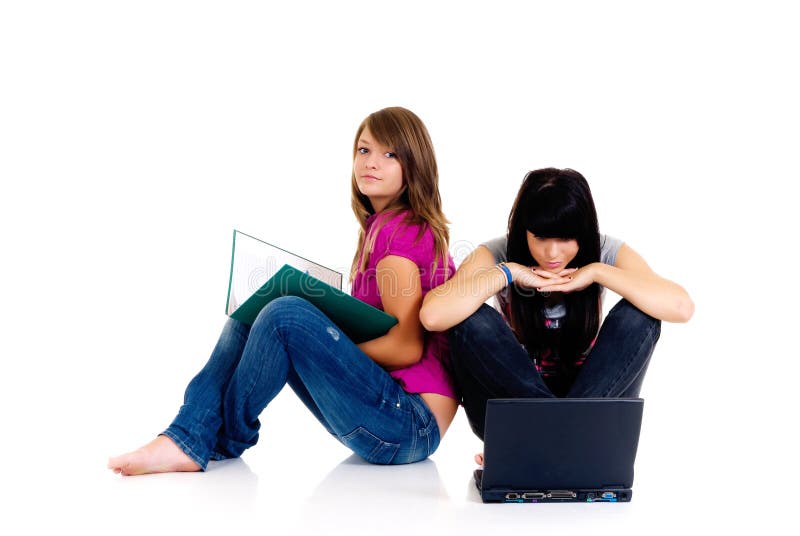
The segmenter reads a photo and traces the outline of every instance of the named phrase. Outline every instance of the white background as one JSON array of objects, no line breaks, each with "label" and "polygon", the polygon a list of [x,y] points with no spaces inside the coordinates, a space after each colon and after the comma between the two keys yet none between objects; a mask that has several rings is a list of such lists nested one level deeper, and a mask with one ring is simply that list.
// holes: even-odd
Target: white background
[{"label": "white background", "polygon": [[[631,533],[651,530],[761,528],[777,534],[792,526],[790,500],[797,481],[794,387],[797,383],[794,183],[798,177],[798,21],[785,2],[349,2],[8,1],[0,4],[0,196],[2,343],[2,522],[23,531],[76,529],[294,532],[453,533],[552,529],[564,533]],[[696,302],[696,315],[687,325],[665,325],[642,394],[647,401],[632,504],[483,507],[471,485],[472,454],[480,449],[461,412],[432,461],[405,468],[377,468],[358,464],[311,419],[289,391],[282,393],[263,416],[262,441],[242,458],[201,475],[166,475],[123,479],[105,470],[106,458],[143,444],[167,425],[180,404],[184,386],[209,355],[223,321],[233,227],[340,270],[348,269],[358,230],[349,207],[352,138],[366,114],[392,104],[411,108],[427,123],[437,152],[445,211],[451,222],[452,253],[459,258],[484,239],[502,234],[513,197],[526,170],[546,166],[573,167],[592,184],[602,231],[624,239],[660,273],[684,285]]]}]

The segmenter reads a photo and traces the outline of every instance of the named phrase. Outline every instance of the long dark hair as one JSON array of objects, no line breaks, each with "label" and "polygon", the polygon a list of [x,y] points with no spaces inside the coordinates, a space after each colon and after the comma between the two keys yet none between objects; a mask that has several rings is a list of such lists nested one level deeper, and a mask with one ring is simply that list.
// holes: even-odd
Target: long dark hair
[{"label": "long dark hair", "polygon": [[[570,169],[547,168],[530,172],[526,175],[509,216],[507,242],[507,259],[528,266],[536,264],[528,247],[527,230],[540,238],[576,239],[579,247],[576,257],[568,264],[567,268],[580,267],[600,260],[599,231],[596,210],[588,183],[580,173]],[[510,289],[511,320],[515,333],[532,357],[536,358],[556,344],[562,373],[572,377],[575,371],[575,363],[589,348],[599,329],[600,317],[599,286],[594,283],[582,291],[563,294],[566,313],[556,339],[545,326],[544,309],[546,297],[532,289],[521,289],[512,284]]]}]

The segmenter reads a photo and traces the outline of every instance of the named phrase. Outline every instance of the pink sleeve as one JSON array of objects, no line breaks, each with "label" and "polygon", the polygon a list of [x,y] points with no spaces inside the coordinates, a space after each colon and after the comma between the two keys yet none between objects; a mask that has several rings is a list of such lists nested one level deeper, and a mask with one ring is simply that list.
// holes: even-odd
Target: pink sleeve
[{"label": "pink sleeve", "polygon": [[393,255],[407,258],[419,266],[426,267],[431,263],[434,245],[431,232],[427,229],[419,236],[421,226],[417,224],[407,225],[403,223],[402,216],[398,216],[385,224],[380,230],[376,238],[372,254],[375,264],[388,255]]}]

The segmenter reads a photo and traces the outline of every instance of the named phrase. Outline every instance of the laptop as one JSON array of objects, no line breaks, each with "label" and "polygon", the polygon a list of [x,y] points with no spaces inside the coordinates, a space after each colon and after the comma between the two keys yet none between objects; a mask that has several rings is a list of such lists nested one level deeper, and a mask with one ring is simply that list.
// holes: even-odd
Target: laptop
[{"label": "laptop", "polygon": [[484,502],[540,503],[545,502],[627,502],[631,500],[635,458],[637,450],[644,402],[639,398],[566,398],[525,398],[521,399],[490,399],[487,403],[484,437],[484,468],[474,471],[475,482]]}]

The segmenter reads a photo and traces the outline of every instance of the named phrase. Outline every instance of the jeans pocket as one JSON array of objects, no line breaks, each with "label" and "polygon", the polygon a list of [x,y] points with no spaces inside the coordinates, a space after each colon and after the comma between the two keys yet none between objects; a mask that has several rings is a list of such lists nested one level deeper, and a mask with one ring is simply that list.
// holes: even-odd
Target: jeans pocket
[{"label": "jeans pocket", "polygon": [[352,432],[342,437],[341,441],[354,452],[370,463],[387,465],[391,464],[398,451],[400,446],[398,444],[386,442],[376,436],[363,427],[358,427]]}]

